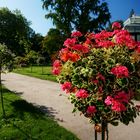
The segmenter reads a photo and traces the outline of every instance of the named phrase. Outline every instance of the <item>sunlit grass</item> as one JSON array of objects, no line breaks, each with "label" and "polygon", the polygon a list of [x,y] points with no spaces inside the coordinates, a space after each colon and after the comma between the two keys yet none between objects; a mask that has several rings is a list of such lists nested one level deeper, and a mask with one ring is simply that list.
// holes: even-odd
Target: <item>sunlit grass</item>
[{"label": "sunlit grass", "polygon": [[44,109],[46,110],[48,109],[47,113],[42,113],[44,112],[40,111],[39,106],[38,108],[29,103],[24,100],[23,100],[18,96],[10,91],[4,88],[3,90],[4,100],[5,109],[6,115],[6,119],[3,119],[2,116],[1,103],[0,106],[0,120],[1,118],[0,125],[0,140],[78,140],[78,138],[70,132],[65,129],[57,124],[57,122],[53,120],[53,118],[49,116],[52,115],[48,108]]},{"label": "sunlit grass", "polygon": [[21,74],[30,76],[46,80],[55,81],[56,81],[56,77],[53,75],[52,74],[52,67],[50,66],[42,66],[44,67],[40,66],[33,66],[31,67],[23,67],[15,69],[14,72]]}]

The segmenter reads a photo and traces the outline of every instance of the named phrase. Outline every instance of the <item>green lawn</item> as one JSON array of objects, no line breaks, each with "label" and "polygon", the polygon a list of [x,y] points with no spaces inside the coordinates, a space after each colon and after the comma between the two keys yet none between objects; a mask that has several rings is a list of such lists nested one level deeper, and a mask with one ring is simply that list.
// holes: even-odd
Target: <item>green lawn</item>
[{"label": "green lawn", "polygon": [[30,76],[35,77],[46,80],[55,81],[56,81],[56,78],[53,74],[52,76],[52,72],[50,71],[52,71],[52,67],[50,66],[45,66],[44,65],[43,70],[41,66],[34,66],[30,67],[24,67],[15,69],[13,72],[21,74]]},{"label": "green lawn", "polygon": [[2,116],[1,101],[0,104],[0,140],[79,140],[72,133],[59,126],[51,117],[48,117],[48,115],[51,115],[51,111],[46,114],[45,114],[42,112],[36,107],[22,99],[18,96],[4,88],[3,90],[4,94],[4,101],[6,113],[6,119],[3,119]]}]

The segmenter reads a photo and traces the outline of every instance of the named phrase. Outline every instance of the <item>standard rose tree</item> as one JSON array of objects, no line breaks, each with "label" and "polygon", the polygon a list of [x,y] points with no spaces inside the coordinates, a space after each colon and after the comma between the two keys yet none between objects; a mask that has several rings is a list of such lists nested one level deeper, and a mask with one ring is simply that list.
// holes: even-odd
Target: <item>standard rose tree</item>
[{"label": "standard rose tree", "polygon": [[138,108],[134,105],[133,100],[138,93],[140,89],[140,43],[133,40],[128,31],[121,29],[121,25],[115,21],[112,26],[113,32],[102,31],[96,34],[92,33],[88,33],[85,35],[78,31],[72,33],[71,38],[68,38],[64,43],[64,48],[60,50],[58,60],[55,60],[53,66],[53,72],[56,76],[62,88],[68,95],[69,93],[69,98],[74,105],[74,111],[79,110],[83,115],[91,120],[91,123],[95,123],[95,130],[101,123],[102,127],[102,136],[103,140],[105,136],[105,131],[107,131],[107,124],[110,123],[114,125],[118,125],[119,121],[127,125],[128,125],[130,121],[134,122],[134,118],[138,115]]},{"label": "standard rose tree", "polygon": [[13,62],[14,58],[14,54],[9,50],[8,50],[6,45],[0,43],[0,94],[2,109],[4,119],[6,117],[5,113],[4,104],[3,98],[2,85],[2,81],[1,76],[2,72],[4,72],[8,70],[11,71],[12,69]]}]

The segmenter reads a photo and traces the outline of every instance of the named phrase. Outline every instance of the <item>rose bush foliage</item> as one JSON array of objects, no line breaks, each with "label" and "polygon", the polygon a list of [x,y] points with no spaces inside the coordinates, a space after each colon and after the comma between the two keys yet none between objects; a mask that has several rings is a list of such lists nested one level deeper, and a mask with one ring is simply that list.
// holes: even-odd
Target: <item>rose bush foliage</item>
[{"label": "rose bush foliage", "polygon": [[117,125],[119,121],[127,125],[128,125],[130,121],[134,122],[134,118],[138,115],[138,109],[134,106],[133,100],[138,93],[140,86],[140,43],[133,40],[128,32],[128,31],[121,29],[120,23],[114,23],[112,26],[112,33],[104,30],[99,33],[88,33],[85,35],[78,31],[72,33],[71,38],[68,38],[64,43],[64,48],[60,50],[58,60],[55,60],[53,64],[53,72],[57,77],[62,89],[68,94],[72,104],[74,104],[74,111],[79,110],[84,116],[90,118],[91,122],[96,124],[100,123],[104,120],[105,122]]}]

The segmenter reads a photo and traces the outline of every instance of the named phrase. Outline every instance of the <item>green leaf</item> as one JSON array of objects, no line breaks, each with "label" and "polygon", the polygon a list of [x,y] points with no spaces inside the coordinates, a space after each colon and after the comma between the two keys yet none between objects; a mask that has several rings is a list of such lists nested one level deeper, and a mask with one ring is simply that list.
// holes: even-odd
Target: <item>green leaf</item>
[{"label": "green leaf", "polygon": [[72,111],[72,113],[75,113],[77,110],[77,108],[74,108]]}]

